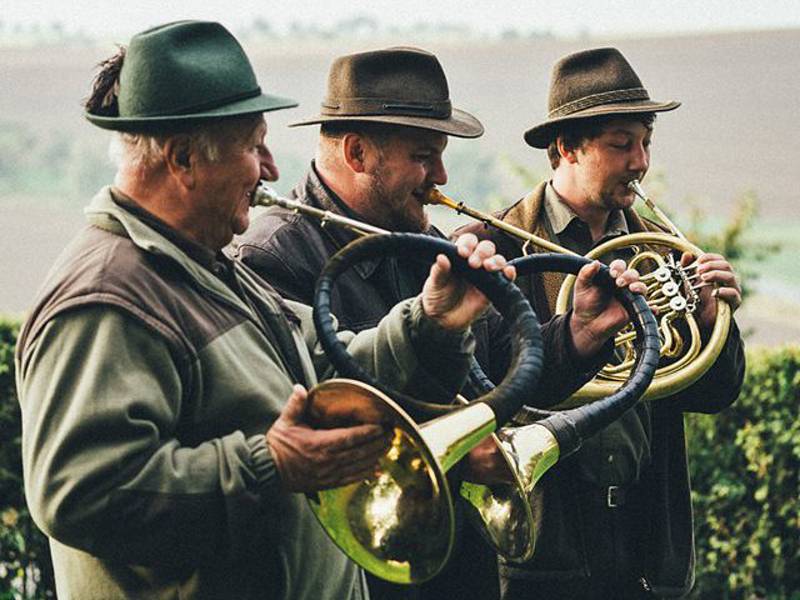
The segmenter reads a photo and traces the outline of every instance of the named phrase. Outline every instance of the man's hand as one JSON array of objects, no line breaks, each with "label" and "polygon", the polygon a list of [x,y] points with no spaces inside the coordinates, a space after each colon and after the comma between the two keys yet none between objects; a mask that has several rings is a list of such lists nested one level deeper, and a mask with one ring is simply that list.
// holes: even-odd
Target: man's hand
[{"label": "man's hand", "polygon": [[279,417],[266,434],[267,442],[281,478],[285,490],[292,492],[312,492],[342,486],[371,476],[378,460],[389,446],[392,436],[379,425],[367,424],[344,428],[321,430],[312,429],[303,420],[307,405],[307,391],[300,385],[296,385]]},{"label": "man's hand", "polygon": [[[706,285],[699,290],[701,306],[698,315],[698,324],[702,330],[707,331],[712,329],[715,323],[718,299],[723,299],[730,304],[732,311],[738,309],[742,302],[741,289],[738,279],[731,265],[722,255],[710,253],[704,253],[697,258],[698,265],[697,272],[700,276],[700,281],[694,281],[695,285],[701,283],[718,285]],[[695,259],[691,253],[684,253],[681,258],[681,263],[685,268]]]},{"label": "man's hand", "polygon": [[[437,321],[444,329],[461,330],[469,326],[488,307],[488,300],[480,291],[452,274],[450,262],[444,255],[439,255],[431,268],[429,276],[424,285],[422,295],[422,304],[425,315]],[[516,272],[513,267],[508,266],[504,257],[495,253],[495,245],[487,240],[479,242],[474,234],[463,234],[455,242],[459,255],[467,260],[470,267],[476,269],[484,269],[491,272],[502,270],[507,277],[513,280]]]},{"label": "man's hand", "polygon": [[[629,316],[622,305],[611,292],[593,283],[593,279],[600,268],[600,263],[596,261],[581,268],[577,276],[574,290],[573,307],[570,323],[570,329],[574,345],[580,358],[587,358],[598,352],[609,338],[613,336],[629,322]],[[608,266],[617,286],[621,288],[628,287],[632,293],[645,293],[646,287],[639,279],[639,273],[633,269],[626,269],[625,261],[615,260]]]},{"label": "man's hand", "polygon": [[513,482],[514,479],[509,467],[502,455],[493,436],[488,436],[467,454],[464,460],[463,478],[468,481],[485,485]]}]

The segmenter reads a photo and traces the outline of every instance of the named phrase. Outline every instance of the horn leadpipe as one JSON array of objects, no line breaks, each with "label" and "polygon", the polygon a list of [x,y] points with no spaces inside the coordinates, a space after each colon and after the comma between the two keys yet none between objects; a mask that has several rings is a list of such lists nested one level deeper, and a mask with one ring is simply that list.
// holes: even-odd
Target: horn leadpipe
[{"label": "horn leadpipe", "polygon": [[319,220],[323,226],[329,222],[345,227],[362,235],[377,234],[389,234],[389,231],[367,223],[314,207],[293,199],[282,197],[273,189],[261,182],[251,196],[250,206],[279,206],[292,211],[310,216]]},{"label": "horn leadpipe", "polygon": [[673,222],[668,218],[664,212],[659,209],[651,199],[647,196],[640,183],[637,179],[635,179],[628,182],[627,187],[646,204],[646,205],[667,227],[670,231],[670,233],[686,241],[686,238]]},{"label": "horn leadpipe", "polygon": [[460,214],[464,214],[487,225],[497,228],[513,236],[544,249],[561,254],[577,255],[577,253],[501,220],[490,214],[482,212],[467,206],[462,202],[457,202],[443,194],[437,188],[432,188],[426,197],[426,204],[439,204],[454,210]]}]

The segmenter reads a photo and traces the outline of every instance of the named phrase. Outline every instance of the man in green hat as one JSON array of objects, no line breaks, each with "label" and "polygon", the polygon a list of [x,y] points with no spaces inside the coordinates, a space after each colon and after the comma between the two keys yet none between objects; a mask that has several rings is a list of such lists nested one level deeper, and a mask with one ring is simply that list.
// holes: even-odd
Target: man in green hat
[{"label": "man in green hat", "polygon": [[[473,115],[452,106],[445,72],[435,55],[417,48],[395,47],[338,56],[330,67],[326,94],[319,114],[294,124],[298,126],[320,125],[320,135],[316,156],[302,182],[293,190],[293,196],[309,206],[353,218],[392,231],[407,231],[444,237],[428,220],[425,205],[428,191],[448,181],[443,156],[449,137],[475,138],[483,134],[483,127]],[[238,256],[288,298],[310,303],[318,276],[329,258],[358,234],[276,206],[257,219],[238,245]],[[590,286],[588,275],[578,284],[588,288],[572,317],[590,313],[605,318],[587,319],[591,326],[572,328],[581,319],[557,317],[543,327],[547,356],[544,376],[530,397],[563,398],[587,381],[601,364],[603,342],[628,320],[617,304]],[[357,265],[338,280],[332,310],[347,328],[358,331],[374,326],[396,302],[417,294],[425,277],[424,269],[412,256],[374,259]],[[499,595],[495,554],[471,526],[463,525],[458,550],[446,569],[435,579],[416,588],[394,586],[368,575],[371,594],[376,599],[460,598],[489,600]],[[508,368],[510,337],[494,312],[472,326],[477,338],[476,357],[491,379],[498,382]],[[470,454],[465,464],[474,468],[471,478],[500,460],[491,441]],[[621,274],[625,265],[615,265]]]},{"label": "man in green hat", "polygon": [[[680,393],[652,402],[641,402],[617,422],[587,441],[578,453],[544,475],[531,500],[541,513],[541,526],[534,556],[527,564],[500,563],[503,599],[584,599],[682,597],[693,587],[694,554],[690,492],[686,464],[683,411],[714,413],[730,405],[739,394],[744,372],[744,353],[734,322],[721,353],[704,377]],[[639,217],[632,207],[635,197],[629,182],[642,179],[648,171],[655,113],[675,110],[679,102],[654,102],[626,58],[616,48],[598,48],[565,56],[553,68],[547,118],[524,133],[527,144],[547,151],[553,171],[552,178],[539,184],[531,193],[497,215],[504,221],[584,255],[603,242],[639,231],[664,231],[659,225]],[[704,341],[715,325],[717,301],[726,301],[735,310],[741,302],[741,291],[732,267],[724,257],[709,253],[697,257],[701,281],[709,285],[700,288],[701,308],[696,315]],[[544,276],[518,282],[541,319],[552,314],[562,278]],[[459,230],[493,240],[505,256],[520,256],[524,242],[474,223]],[[629,260],[632,253],[620,250],[615,256]],[[678,258],[686,265],[692,258],[686,254]]]},{"label": "man in green hat", "polygon": [[[134,36],[127,50],[104,63],[86,108],[88,120],[115,133],[118,169],[114,185],[101,190],[86,210],[89,223],[60,257],[41,290],[19,337],[16,380],[23,414],[25,492],[32,516],[49,537],[59,598],[201,598],[342,600],[367,598],[362,571],[333,544],[315,518],[304,495],[368,477],[391,437],[379,424],[315,430],[306,421],[306,390],[331,369],[317,345],[309,307],[282,299],[254,273],[220,251],[247,227],[250,199],[259,179],[277,179],[278,171],[265,144],[266,124],[261,113],[294,106],[294,101],[262,93],[246,55],[234,37],[218,23],[184,21],[160,26]],[[483,295],[451,276],[448,260],[434,264],[425,292],[400,306],[372,331],[341,334],[351,353],[389,385],[402,389],[434,385],[433,374],[447,374],[456,388],[466,372],[472,342],[468,324],[487,307]],[[505,269],[491,245],[467,236],[457,247],[475,268]]]}]

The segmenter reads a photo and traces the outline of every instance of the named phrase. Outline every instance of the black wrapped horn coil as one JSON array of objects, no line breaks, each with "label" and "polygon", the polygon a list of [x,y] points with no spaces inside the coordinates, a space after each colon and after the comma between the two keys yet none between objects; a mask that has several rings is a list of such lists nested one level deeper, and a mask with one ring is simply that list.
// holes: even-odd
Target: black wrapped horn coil
[{"label": "black wrapped horn coil", "polygon": [[514,355],[511,367],[502,382],[476,401],[485,402],[493,411],[498,425],[508,422],[522,405],[527,393],[536,387],[541,370],[543,359],[542,339],[538,320],[526,299],[517,287],[500,273],[470,268],[465,259],[460,257],[455,246],[447,241],[420,234],[394,233],[358,238],[343,248],[329,260],[318,279],[314,299],[313,315],[318,338],[331,363],[341,376],[363,381],[379,389],[397,402],[416,419],[425,419],[451,411],[456,407],[419,401],[385,386],[355,362],[337,336],[331,311],[331,295],[335,280],[355,263],[378,256],[409,256],[432,263],[438,254],[444,254],[450,261],[454,271],[483,292],[510,325]]},{"label": "black wrapped horn coil", "polygon": [[[522,411],[527,422],[536,421],[550,430],[559,442],[561,459],[577,450],[586,438],[599,432],[619,418],[638,401],[652,381],[660,359],[660,340],[657,322],[644,297],[617,287],[607,267],[603,265],[594,280],[613,292],[626,309],[637,334],[635,345],[636,357],[629,379],[613,394],[601,400],[565,411],[548,411],[523,407]],[[582,266],[591,262],[586,258],[568,255],[543,253],[517,258],[510,263],[517,268],[518,277],[541,271],[555,271],[576,274]]]}]

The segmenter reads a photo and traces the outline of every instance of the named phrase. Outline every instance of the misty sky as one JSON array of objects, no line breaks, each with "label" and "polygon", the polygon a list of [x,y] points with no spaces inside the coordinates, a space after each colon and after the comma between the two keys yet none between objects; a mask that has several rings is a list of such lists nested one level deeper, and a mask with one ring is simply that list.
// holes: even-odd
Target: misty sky
[{"label": "misty sky", "polygon": [[595,35],[632,35],[659,33],[800,27],[800,1],[796,0],[621,0],[560,2],[552,0],[501,0],[474,2],[466,0],[346,0],[342,2],[327,0],[299,0],[278,2],[265,0],[130,0],[118,3],[107,0],[3,0],[0,22],[5,29],[19,24],[48,26],[59,21],[69,33],[81,31],[95,36],[131,34],[156,24],[183,18],[219,20],[231,28],[241,28],[257,18],[265,20],[280,32],[293,22],[323,26],[357,16],[370,16],[384,26],[407,27],[420,22],[465,25],[475,30],[496,33],[512,28],[522,31],[548,32],[564,36],[588,33]]}]

